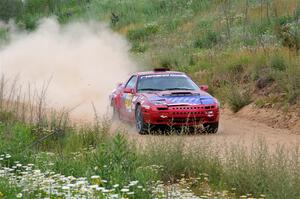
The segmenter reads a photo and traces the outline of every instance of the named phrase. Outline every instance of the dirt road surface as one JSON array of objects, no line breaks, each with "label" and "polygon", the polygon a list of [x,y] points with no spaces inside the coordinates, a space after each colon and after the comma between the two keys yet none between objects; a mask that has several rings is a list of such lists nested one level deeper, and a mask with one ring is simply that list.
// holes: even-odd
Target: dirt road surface
[{"label": "dirt road surface", "polygon": [[259,140],[264,140],[267,145],[272,152],[279,146],[283,146],[287,149],[293,149],[297,146],[300,146],[300,135],[294,134],[290,130],[286,129],[273,128],[266,125],[266,124],[255,121],[251,121],[245,118],[239,117],[234,114],[223,111],[221,115],[219,132],[217,134],[207,135],[203,134],[195,135],[172,136],[164,135],[139,135],[135,130],[134,126],[122,123],[119,122],[113,125],[113,129],[125,129],[131,139],[132,139],[143,145],[150,141],[157,140],[168,140],[175,139],[179,137],[184,140],[184,142],[187,146],[192,145],[196,145],[202,142],[208,142],[214,145],[221,147],[225,145],[232,145],[232,144],[244,146],[250,149],[252,145]]}]

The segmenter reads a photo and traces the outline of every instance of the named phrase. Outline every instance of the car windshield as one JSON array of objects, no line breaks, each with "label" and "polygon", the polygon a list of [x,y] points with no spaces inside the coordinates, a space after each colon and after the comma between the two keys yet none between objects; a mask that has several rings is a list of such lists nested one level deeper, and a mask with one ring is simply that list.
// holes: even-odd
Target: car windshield
[{"label": "car windshield", "polygon": [[199,88],[192,80],[185,75],[181,74],[160,74],[154,75],[147,75],[141,76],[138,82],[138,91],[142,92],[143,91],[156,91],[175,90],[198,90]]}]

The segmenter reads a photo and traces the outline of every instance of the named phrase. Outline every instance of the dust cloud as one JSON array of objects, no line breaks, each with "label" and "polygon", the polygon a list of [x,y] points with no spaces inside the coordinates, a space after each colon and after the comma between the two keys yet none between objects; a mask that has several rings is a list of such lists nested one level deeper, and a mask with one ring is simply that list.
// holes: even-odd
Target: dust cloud
[{"label": "dust cloud", "polygon": [[39,26],[35,32],[23,32],[12,29],[10,36],[10,42],[0,48],[0,74],[10,77],[18,76],[22,84],[32,84],[37,90],[42,89],[42,85],[46,82],[51,79],[47,92],[47,102],[48,106],[58,108],[71,108],[78,107],[70,114],[83,120],[94,118],[94,112],[91,104],[94,103],[99,115],[106,113],[109,105],[108,100],[109,95],[119,82],[123,81],[135,70],[136,66],[128,53],[129,45],[123,37],[112,31],[104,24],[93,22],[80,22],[72,23],[62,26],[53,18],[48,18],[41,21]]}]

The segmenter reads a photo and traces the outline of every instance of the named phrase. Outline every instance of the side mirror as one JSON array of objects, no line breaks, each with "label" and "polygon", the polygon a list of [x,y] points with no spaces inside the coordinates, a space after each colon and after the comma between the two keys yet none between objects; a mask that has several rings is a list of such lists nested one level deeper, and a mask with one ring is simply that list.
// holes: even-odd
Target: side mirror
[{"label": "side mirror", "polygon": [[200,89],[206,92],[208,91],[208,86],[206,85],[202,85],[201,84]]},{"label": "side mirror", "polygon": [[131,88],[125,88],[123,92],[126,93],[133,93],[133,89]]}]

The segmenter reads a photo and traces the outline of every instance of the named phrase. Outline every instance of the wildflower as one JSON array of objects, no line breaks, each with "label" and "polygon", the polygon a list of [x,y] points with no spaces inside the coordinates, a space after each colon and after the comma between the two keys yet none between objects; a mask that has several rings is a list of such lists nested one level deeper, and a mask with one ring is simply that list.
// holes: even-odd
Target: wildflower
[{"label": "wildflower", "polygon": [[138,184],[138,181],[131,181],[129,185],[130,186],[134,186]]},{"label": "wildflower", "polygon": [[1,191],[0,193],[0,197],[1,199],[4,195]]},{"label": "wildflower", "polygon": [[121,192],[129,192],[129,189],[125,188],[121,189]]},{"label": "wildflower", "polygon": [[119,184],[116,184],[112,186],[115,188],[119,187]]},{"label": "wildflower", "polygon": [[108,193],[110,191],[107,189],[103,189],[102,192],[104,193]]},{"label": "wildflower", "polygon": [[62,186],[62,190],[69,190],[71,188],[67,186]]},{"label": "wildflower", "polygon": [[91,180],[93,184],[100,185],[102,181],[103,182],[102,180],[101,182],[100,176],[96,175],[92,176],[91,175]]},{"label": "wildflower", "polygon": [[95,176],[91,176],[91,179],[99,179],[101,177],[97,175],[93,175]]},{"label": "wildflower", "polygon": [[15,196],[18,198],[22,198],[23,195],[21,194],[23,193],[19,193]]}]

